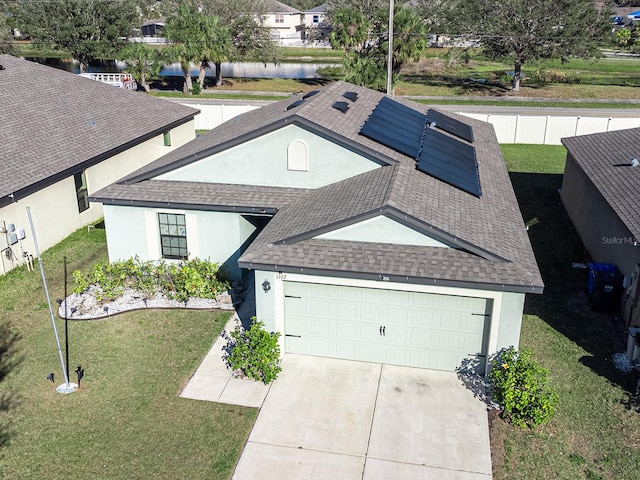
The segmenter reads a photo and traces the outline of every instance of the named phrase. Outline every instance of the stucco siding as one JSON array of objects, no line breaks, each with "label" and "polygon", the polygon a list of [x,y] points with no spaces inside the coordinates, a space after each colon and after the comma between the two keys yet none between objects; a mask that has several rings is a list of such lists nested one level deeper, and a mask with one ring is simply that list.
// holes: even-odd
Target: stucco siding
[{"label": "stucco siding", "polygon": [[[340,181],[379,167],[375,162],[357,153],[298,126],[289,125],[238,146],[157,177],[162,180],[189,181],[300,188],[316,188]],[[295,140],[300,140],[307,146],[308,156],[308,171],[289,170],[287,158],[289,144]]]},{"label": "stucco siding", "polygon": [[634,239],[631,233],[573,158],[568,154],[563,181],[561,198],[564,206],[584,245],[594,262],[615,264],[624,275],[631,275],[636,263],[640,262],[640,247],[634,247]]},{"label": "stucco siding", "polygon": [[380,216],[370,219],[320,235],[316,238],[323,239],[368,242],[375,241],[381,243],[409,245],[430,246],[448,248],[448,246],[438,241],[433,238],[404,225],[381,214]]},{"label": "stucco siding", "polygon": [[187,246],[190,259],[199,258],[219,263],[233,279],[241,279],[241,271],[236,262],[241,249],[256,231],[255,227],[240,214],[225,212],[205,212],[197,211],[105,205],[104,214],[109,250],[109,261],[114,261],[127,259],[137,255],[143,260],[158,260],[162,258],[158,220],[158,213],[185,214]]},{"label": "stucco siding", "polygon": [[506,292],[502,294],[502,304],[498,331],[497,342],[499,349],[511,346],[514,346],[517,350],[519,343],[524,306],[525,298],[525,294]]}]

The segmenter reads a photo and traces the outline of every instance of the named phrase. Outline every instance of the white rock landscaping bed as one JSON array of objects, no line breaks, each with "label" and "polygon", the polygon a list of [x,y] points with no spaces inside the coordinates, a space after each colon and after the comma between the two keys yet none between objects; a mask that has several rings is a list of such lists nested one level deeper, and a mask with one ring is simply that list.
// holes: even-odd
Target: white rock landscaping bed
[{"label": "white rock landscaping bed", "polygon": [[91,286],[81,294],[73,294],[67,297],[66,301],[61,302],[58,313],[61,318],[67,318],[73,320],[86,320],[104,318],[128,311],[144,309],[166,309],[171,308],[194,309],[210,309],[233,310],[234,306],[230,295],[226,292],[220,295],[215,299],[189,298],[186,302],[170,299],[160,293],[148,297],[142,292],[129,288],[124,290],[123,294],[114,300],[100,300],[96,299],[102,295],[98,287]]}]

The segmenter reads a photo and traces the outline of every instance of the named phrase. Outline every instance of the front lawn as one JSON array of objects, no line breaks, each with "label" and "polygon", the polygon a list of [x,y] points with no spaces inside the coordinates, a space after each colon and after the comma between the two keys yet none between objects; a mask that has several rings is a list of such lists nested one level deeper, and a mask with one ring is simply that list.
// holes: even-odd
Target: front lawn
[{"label": "front lawn", "polygon": [[572,268],[572,262],[586,262],[588,257],[560,201],[558,190],[561,186],[565,152],[564,148],[555,146],[503,145],[503,151],[525,221],[537,218],[539,222],[530,228],[530,236],[545,284],[544,295],[528,295],[520,344],[534,349],[537,361],[550,370],[550,380],[560,397],[556,415],[548,424],[533,431],[512,426],[500,420],[495,420],[491,427],[492,455],[495,479],[636,479],[640,471],[640,410],[631,400],[633,388],[630,375],[624,374],[613,366],[612,355],[625,350],[626,342],[622,323],[611,315],[591,313],[584,291],[588,275],[586,270]]},{"label": "front lawn", "polygon": [[[0,478],[15,479],[219,479],[230,478],[257,414],[255,409],[178,398],[179,393],[229,318],[230,313],[167,310],[131,312],[104,320],[69,322],[71,381],[77,381],[73,370],[80,364],[86,371],[79,391],[68,395],[57,393],[54,388],[64,382],[39,272],[28,272],[21,267],[0,278],[0,320],[8,323],[20,337],[16,347],[21,362],[0,385],[0,394],[14,393],[14,399],[6,405],[1,405],[0,426],[8,427],[6,437],[0,437]],[[83,228],[43,255],[52,299],[62,298],[64,290],[62,257],[70,258],[68,270],[86,269],[98,261],[106,260],[105,230],[97,229],[89,231]],[[57,320],[57,324],[64,353],[64,321]],[[45,380],[50,372],[55,372],[55,384]]]}]

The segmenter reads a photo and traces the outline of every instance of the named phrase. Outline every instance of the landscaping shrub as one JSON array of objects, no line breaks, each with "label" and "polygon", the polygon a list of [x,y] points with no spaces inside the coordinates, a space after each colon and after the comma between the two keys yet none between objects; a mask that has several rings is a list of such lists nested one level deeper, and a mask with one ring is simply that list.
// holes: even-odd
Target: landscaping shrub
[{"label": "landscaping shrub", "polygon": [[217,263],[199,259],[195,259],[178,263],[171,263],[151,261],[142,261],[137,257],[123,261],[99,263],[95,265],[90,273],[84,274],[78,270],[74,271],[72,275],[76,283],[74,293],[83,293],[91,284],[100,287],[99,302],[103,298],[112,299],[121,295],[125,288],[132,288],[141,292],[150,297],[160,292],[169,298],[184,301],[191,297],[206,298],[212,299],[229,288],[228,277],[224,271],[220,269]]},{"label": "landscaping shrub", "polygon": [[533,427],[546,423],[553,415],[558,398],[557,394],[548,384],[548,370],[538,365],[533,358],[533,354],[531,350],[525,348],[519,352],[512,347],[502,350],[494,360],[489,377],[493,389],[492,393],[494,401],[503,408],[503,416],[508,417],[515,425]]},{"label": "landscaping shrub", "polygon": [[267,384],[276,379],[281,370],[280,361],[280,351],[278,342],[279,332],[267,332],[264,328],[264,323],[257,321],[256,317],[252,317],[252,323],[249,329],[245,330],[241,326],[237,326],[230,334],[223,332],[223,336],[227,341],[224,358],[227,364],[232,370],[241,372],[245,376]]}]

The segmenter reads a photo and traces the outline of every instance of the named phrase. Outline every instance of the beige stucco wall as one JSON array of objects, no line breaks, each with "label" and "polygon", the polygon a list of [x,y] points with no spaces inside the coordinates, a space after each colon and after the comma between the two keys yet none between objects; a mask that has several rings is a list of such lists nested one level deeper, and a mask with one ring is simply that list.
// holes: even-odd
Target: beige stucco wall
[{"label": "beige stucco wall", "polygon": [[561,198],[564,206],[584,245],[594,262],[615,264],[624,275],[630,276],[634,269],[636,264],[640,262],[640,246],[634,246],[635,239],[631,233],[573,158],[568,154],[563,180]]},{"label": "beige stucco wall", "polygon": [[[71,176],[0,209],[0,225],[13,223],[18,228],[24,228],[27,239],[11,247],[15,261],[9,260],[6,256],[7,240],[5,235],[0,234],[0,248],[5,254],[0,261],[0,274],[5,273],[23,261],[22,250],[36,254],[28,220],[26,207],[30,208],[33,220],[39,248],[41,252],[54,245],[79,228],[98,221],[103,215],[102,205],[92,203],[88,209],[79,214],[73,176]],[[183,144],[195,138],[194,122],[190,121],[171,130],[172,147],[164,147],[164,138],[162,134],[87,169],[86,176],[88,191],[90,195],[146,164],[156,159]]]}]

